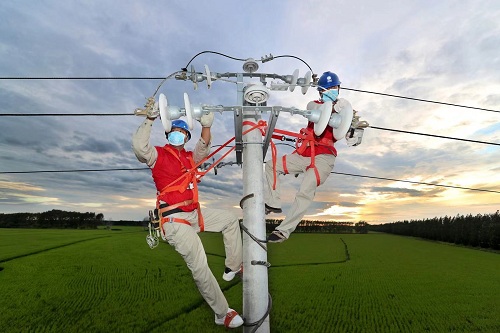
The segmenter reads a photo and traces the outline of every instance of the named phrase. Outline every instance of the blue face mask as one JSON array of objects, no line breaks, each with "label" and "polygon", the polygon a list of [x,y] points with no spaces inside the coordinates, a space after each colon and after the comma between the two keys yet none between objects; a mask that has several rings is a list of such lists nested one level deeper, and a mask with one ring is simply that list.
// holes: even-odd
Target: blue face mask
[{"label": "blue face mask", "polygon": [[330,100],[333,102],[338,99],[339,91],[336,89],[330,89],[332,90],[327,90],[323,92],[322,91],[322,95],[321,99],[324,101],[322,102],[326,102]]},{"label": "blue face mask", "polygon": [[168,138],[169,143],[174,146],[179,146],[184,144],[185,142],[186,135],[183,133],[179,131],[173,131],[169,133],[167,138]]}]

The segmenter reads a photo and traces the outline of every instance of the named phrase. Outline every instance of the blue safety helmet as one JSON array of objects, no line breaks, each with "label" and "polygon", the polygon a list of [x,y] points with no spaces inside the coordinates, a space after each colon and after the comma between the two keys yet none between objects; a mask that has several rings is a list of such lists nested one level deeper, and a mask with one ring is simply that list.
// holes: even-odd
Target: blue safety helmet
[{"label": "blue safety helmet", "polygon": [[191,134],[189,130],[188,124],[183,120],[178,119],[173,121],[172,120],[171,129],[178,128],[182,129],[187,133],[188,141],[191,139]]},{"label": "blue safety helmet", "polygon": [[341,83],[338,76],[335,73],[328,71],[322,74],[318,81],[318,86],[317,90],[321,92],[322,91],[326,89],[328,89],[334,86],[340,86]]}]

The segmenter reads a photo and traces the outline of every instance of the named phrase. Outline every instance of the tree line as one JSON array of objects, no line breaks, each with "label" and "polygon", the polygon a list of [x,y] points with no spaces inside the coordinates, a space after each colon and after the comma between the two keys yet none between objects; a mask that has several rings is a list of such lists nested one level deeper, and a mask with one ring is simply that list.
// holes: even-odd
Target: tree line
[{"label": "tree line", "polygon": [[50,210],[50,211],[39,213],[16,213],[6,214],[0,213],[0,228],[57,228],[80,229],[97,229],[98,226],[103,224],[104,216],[102,213],[87,212],[83,213],[79,212],[73,212],[58,210]]},{"label": "tree line", "polygon": [[[307,220],[302,220],[299,224],[294,232],[303,233],[367,233],[369,224],[363,221],[355,223],[351,222],[334,222],[314,220],[315,221]],[[266,230],[268,233],[273,231],[282,221],[281,219],[266,219]]]},{"label": "tree line", "polygon": [[432,240],[452,243],[460,245],[493,249],[500,250],[500,214],[498,210],[493,214],[463,215],[439,217],[421,220],[407,220],[377,225],[370,225],[368,230],[408,236],[419,237]]}]

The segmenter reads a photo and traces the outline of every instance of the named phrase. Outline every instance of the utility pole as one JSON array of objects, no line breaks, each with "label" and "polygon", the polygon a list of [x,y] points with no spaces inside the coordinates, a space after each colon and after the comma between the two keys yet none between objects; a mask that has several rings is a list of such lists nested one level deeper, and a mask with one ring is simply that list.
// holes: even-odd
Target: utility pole
[{"label": "utility pole", "polygon": [[[243,65],[244,73],[219,73],[211,72],[207,64],[203,72],[196,72],[192,64],[189,72],[186,67],[180,74],[176,72],[171,74],[167,78],[174,76],[176,80],[192,81],[196,90],[199,82],[206,81],[209,90],[214,80],[222,80],[237,84],[237,106],[209,105],[191,105],[188,95],[184,94],[184,108],[169,106],[165,95],[160,94],[158,102],[162,123],[166,132],[170,132],[172,120],[185,115],[190,130],[194,119],[199,120],[204,113],[215,112],[230,112],[234,114],[236,164],[243,166],[243,197],[240,202],[243,213],[243,313],[245,320],[244,333],[252,332],[265,333],[270,332],[269,315],[271,300],[268,289],[268,269],[270,265],[267,260],[266,226],[265,215],[263,158],[271,141],[275,126],[280,112],[302,115],[314,124],[314,134],[321,135],[330,121],[337,137],[344,137],[353,119],[353,109],[345,108],[337,113],[332,114],[332,102],[326,102],[316,108],[304,110],[293,107],[266,106],[270,91],[292,91],[299,85],[304,96],[309,87],[316,84],[314,75],[309,70],[302,79],[298,77],[299,69],[295,70],[292,75],[283,75],[257,72],[259,66],[255,60],[248,58]],[[261,119],[262,113],[270,113],[264,139],[260,128],[254,128]],[[135,115],[147,116],[147,109],[154,105],[154,95],[148,101],[145,109],[136,109]],[[158,244],[158,238],[151,233],[147,238],[148,243],[152,249]],[[274,56],[270,55],[261,58],[262,63],[272,60]],[[245,82],[243,78],[260,79],[260,82]],[[280,82],[266,82],[274,79]],[[156,93],[166,79],[157,88]]]},{"label": "utility pole", "polygon": [[[250,196],[242,203],[243,213],[243,223],[250,234],[261,240],[266,238],[266,233],[264,207],[264,188],[262,135],[259,129],[250,130],[252,125],[243,125],[242,132],[248,131],[243,137],[243,197]],[[260,324],[256,331],[261,333],[270,332],[269,317],[266,313],[269,306],[268,277],[268,269],[266,265],[255,263],[267,263],[267,251],[247,234],[243,232],[243,311],[246,323],[255,323],[265,318]],[[249,121],[256,124],[260,119],[260,112],[250,111],[242,111],[243,121]],[[244,86],[238,83],[238,103],[244,106],[243,92]],[[244,326],[244,332],[252,332],[256,327]],[[241,75],[238,79],[242,79]]]}]

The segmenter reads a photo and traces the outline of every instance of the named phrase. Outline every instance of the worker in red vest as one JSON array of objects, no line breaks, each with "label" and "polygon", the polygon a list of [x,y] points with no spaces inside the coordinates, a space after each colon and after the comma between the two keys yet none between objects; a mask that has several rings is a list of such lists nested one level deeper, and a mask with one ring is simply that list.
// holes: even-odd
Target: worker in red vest
[{"label": "worker in red vest", "polygon": [[[343,138],[336,138],[333,133],[333,128],[330,120],[329,124],[320,136],[314,135],[314,123],[309,121],[307,127],[300,132],[312,140],[306,141],[291,154],[285,155],[277,159],[275,169],[271,160],[266,162],[265,171],[266,178],[265,207],[266,214],[273,213],[282,213],[280,195],[280,185],[277,174],[294,174],[305,173],[299,190],[296,195],[294,202],[285,218],[268,237],[268,242],[280,243],[288,239],[290,235],[301,221],[314,198],[318,186],[324,183],[332,171],[337,154],[334,143]],[[333,102],[332,114],[342,108],[352,108],[349,102],[342,98],[338,98],[341,83],[337,75],[331,72],[326,72],[318,79],[318,89],[320,96],[320,100],[310,102],[306,109],[316,109],[327,100]],[[348,145],[357,145],[361,143],[362,129],[353,130],[348,137]]]},{"label": "worker in red vest", "polygon": [[184,259],[202,296],[215,313],[215,323],[230,328],[238,327],[243,324],[243,320],[234,309],[229,308],[228,303],[216,279],[208,266],[206,254],[202,243],[197,233],[202,231],[215,232],[222,232],[226,255],[223,279],[229,281],[242,272],[242,242],[238,218],[226,210],[203,208],[203,215],[201,212],[196,185],[198,181],[195,172],[187,172],[194,169],[195,164],[199,162],[209,154],[211,141],[211,128],[214,117],[213,113],[205,114],[201,117],[200,122],[202,126],[201,136],[196,145],[194,151],[186,151],[183,146],[192,138],[187,124],[182,120],[173,120],[170,132],[165,133],[169,143],[164,146],[158,146],[154,147],[150,145],[150,136],[153,122],[159,114],[157,106],[152,109],[148,110],[147,117],[133,136],[133,151],[140,162],[145,163],[151,168],[153,178],[157,191],[157,213],[161,223],[161,235]]}]

